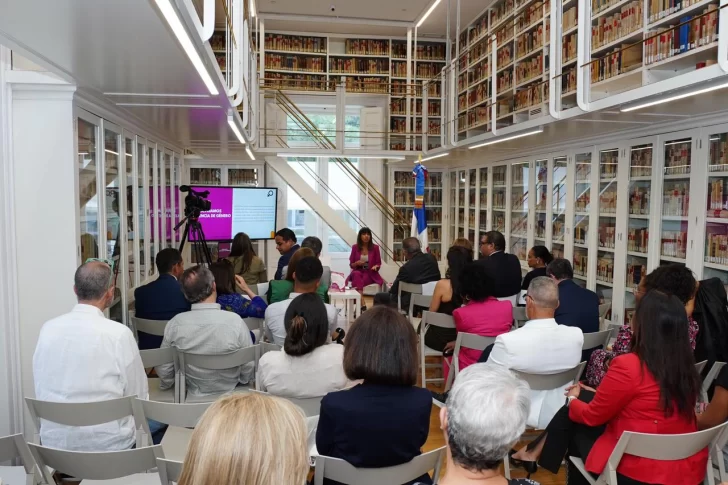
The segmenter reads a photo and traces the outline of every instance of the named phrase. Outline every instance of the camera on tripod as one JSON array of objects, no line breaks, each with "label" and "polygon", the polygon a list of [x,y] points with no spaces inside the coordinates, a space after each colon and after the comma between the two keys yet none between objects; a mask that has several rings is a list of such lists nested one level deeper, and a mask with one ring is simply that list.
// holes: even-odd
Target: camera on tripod
[{"label": "camera on tripod", "polygon": [[199,192],[188,186],[184,185],[180,187],[180,192],[188,192],[188,194],[185,198],[185,208],[184,213],[186,217],[198,218],[201,212],[207,211],[211,210],[211,202],[207,198],[210,193],[209,191]]},{"label": "camera on tripod", "polygon": [[195,261],[199,264],[207,264],[208,266],[212,264],[212,256],[206,240],[202,226],[199,218],[201,212],[211,210],[212,202],[206,198],[210,195],[209,191],[198,192],[188,186],[184,185],[180,187],[180,191],[189,193],[185,198],[184,218],[173,228],[176,232],[182,225],[186,223],[180,244],[179,251],[182,252],[188,239],[192,244],[192,250]]}]

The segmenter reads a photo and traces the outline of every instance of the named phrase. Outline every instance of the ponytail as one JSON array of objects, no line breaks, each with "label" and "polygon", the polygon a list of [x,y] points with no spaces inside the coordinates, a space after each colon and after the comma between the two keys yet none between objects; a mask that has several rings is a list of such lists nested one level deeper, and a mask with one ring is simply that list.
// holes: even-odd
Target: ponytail
[{"label": "ponytail", "polygon": [[284,343],[284,350],[287,354],[297,356],[303,355],[313,349],[308,349],[309,345],[307,345],[305,337],[308,325],[304,313],[296,313],[290,321],[290,323]]}]

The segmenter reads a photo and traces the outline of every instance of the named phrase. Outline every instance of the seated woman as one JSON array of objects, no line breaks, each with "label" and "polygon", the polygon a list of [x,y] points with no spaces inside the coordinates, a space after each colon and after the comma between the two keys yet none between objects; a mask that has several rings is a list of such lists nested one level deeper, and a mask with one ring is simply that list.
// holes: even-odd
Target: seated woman
[{"label": "seated woman", "polygon": [[[234,274],[233,265],[224,260],[211,264],[210,269],[214,276],[217,294],[217,303],[220,304],[222,310],[229,311],[236,313],[242,318],[264,318],[265,312],[267,305],[261,297],[255,295],[248,286],[242,277]],[[249,298],[246,298],[236,291],[236,287]]]},{"label": "seated woman", "polygon": [[[445,277],[438,281],[434,289],[429,311],[450,315],[462,305],[461,291],[459,287],[459,277],[464,267],[473,261],[472,256],[472,251],[462,246],[452,246],[447,253],[448,268]],[[425,344],[430,348],[442,352],[447,344],[456,339],[456,330],[432,326],[425,335]]]},{"label": "seated woman", "polygon": [[470,252],[471,258],[472,260],[473,258],[473,245],[471,241],[469,239],[465,238],[458,238],[453,241],[451,248],[452,247],[462,247],[466,249]]},{"label": "seated woman", "polygon": [[446,406],[440,410],[440,422],[448,449],[446,471],[439,483],[443,485],[484,485],[488,484],[509,485],[537,485],[533,480],[515,479],[507,480],[501,476],[499,468],[511,445],[520,438],[525,429],[530,406],[529,387],[504,368],[483,363],[472,365],[461,373],[450,392]]},{"label": "seated woman", "polygon": [[554,259],[547,247],[538,245],[533,247],[532,247],[528,254],[527,262],[529,267],[534,268],[524,276],[521,288],[523,290],[527,290],[532,280],[537,277],[542,276],[547,276],[546,271],[546,266]]},{"label": "seated woman", "polygon": [[[355,467],[378,468],[404,464],[418,456],[428,437],[432,400],[429,390],[416,387],[418,368],[417,337],[411,324],[395,309],[379,304],[361,315],[348,331],[344,348],[344,370],[348,379],[364,381],[350,389],[330,393],[323,398],[316,436],[317,451],[322,455],[344,459]],[[433,483],[426,474],[416,480],[428,484]],[[328,485],[337,483],[329,480]]]},{"label": "seated woman", "polygon": [[364,287],[374,284],[381,286],[384,282],[379,272],[382,263],[379,247],[373,243],[371,229],[364,227],[359,230],[356,244],[352,246],[349,260],[352,271],[346,281],[351,284],[354,289],[362,295]]},{"label": "seated woman", "polygon": [[307,429],[302,411],[293,404],[283,399],[256,393],[234,393],[220,398],[207,409],[193,431],[178,484],[184,485],[236,484],[255,485],[288,484],[304,484],[309,470],[307,442]]},{"label": "seated woman", "polygon": [[[314,236],[307,236],[301,243],[300,248],[308,248],[312,250],[316,258],[320,260],[323,247],[323,244],[319,238]],[[331,286],[331,270],[329,266],[323,266],[323,273],[319,283],[327,288]],[[285,266],[282,271],[282,279],[287,279],[287,274],[288,266]]]},{"label": "seated woman", "polygon": [[241,276],[247,285],[257,290],[257,284],[268,282],[267,270],[264,262],[256,254],[249,236],[245,233],[241,232],[235,235],[231,247],[230,255],[225,260],[231,263],[233,267],[234,274]]},{"label": "seated woman", "polygon": [[[494,297],[494,287],[495,283],[489,274],[481,264],[473,262],[466,265],[459,276],[459,291],[466,305],[457,309],[452,313],[457,332],[465,332],[493,338],[510,331],[513,320],[513,308],[511,302],[507,300],[501,301]],[[476,363],[482,354],[480,350],[461,348],[459,358],[459,370],[463,370],[470,365]],[[446,346],[445,350],[453,350],[455,346],[455,341],[451,341]],[[444,377],[447,381],[448,366],[445,367]]]},{"label": "seated woman", "polygon": [[[268,303],[270,304],[282,301],[287,300],[294,287],[294,277],[297,264],[302,259],[308,257],[316,257],[314,251],[309,248],[301,248],[294,253],[289,262],[287,268],[287,272],[284,279],[270,281],[267,295]],[[328,303],[328,287],[320,283],[316,291],[323,302]]]},{"label": "seated woman", "polygon": [[[659,267],[641,279],[634,298],[638,304],[645,292],[655,289],[667,294],[676,296],[683,304],[687,315],[688,335],[691,347],[694,351],[696,344],[696,338],[699,328],[698,324],[692,317],[698,285],[691,270],[680,264],[672,264]],[[631,343],[633,336],[632,327],[628,324],[621,328],[611,350],[599,349],[592,352],[586,371],[586,380],[589,386],[597,387],[603,378],[611,361],[617,356],[630,352]]]},{"label": "seated woman", "polygon": [[[567,404],[555,415],[543,434],[532,443],[513,455],[515,465],[523,465],[530,471],[535,471],[535,458],[544,469],[557,473],[565,455],[580,457],[584,460],[586,470],[596,477],[604,471],[608,459],[624,431],[658,434],[681,434],[694,432],[698,429],[694,411],[701,384],[688,339],[687,317],[682,300],[657,290],[650,290],[638,303],[633,321],[633,346],[631,352],[614,358],[600,386],[596,391],[581,384],[571,387],[567,394]],[[703,481],[709,451],[705,449],[686,459],[669,461],[657,461],[626,454],[622,458],[616,470],[619,485],[646,484],[674,484],[697,485]],[[574,467],[569,465],[570,485],[587,482]]]},{"label": "seated woman", "polygon": [[327,312],[323,302],[316,294],[301,294],[291,302],[285,314],[285,326],[287,334],[281,351],[267,352],[260,358],[256,380],[260,390],[279,396],[297,398],[321,397],[331,392],[344,389],[348,383],[343,367],[344,345],[329,344],[329,326]]}]

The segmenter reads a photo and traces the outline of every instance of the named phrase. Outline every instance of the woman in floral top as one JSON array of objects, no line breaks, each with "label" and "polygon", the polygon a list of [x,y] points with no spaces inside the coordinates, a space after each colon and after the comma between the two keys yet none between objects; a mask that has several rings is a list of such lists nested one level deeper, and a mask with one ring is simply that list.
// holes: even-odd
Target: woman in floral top
[{"label": "woman in floral top", "polygon": [[[264,318],[267,303],[261,297],[254,294],[247,285],[242,277],[234,274],[234,269],[232,264],[224,260],[213,264],[209,267],[215,278],[216,289],[217,293],[217,303],[220,304],[222,310],[229,311],[236,313],[242,318]],[[246,298],[235,291],[236,285],[249,298]]]},{"label": "woman in floral top", "polygon": [[[677,264],[661,266],[642,278],[635,292],[635,298],[638,302],[648,290],[655,289],[678,297],[685,307],[688,318],[690,344],[694,351],[696,344],[696,338],[699,328],[697,323],[692,317],[698,285],[691,271],[683,265]],[[599,385],[614,357],[631,352],[632,330],[630,325],[624,325],[619,331],[611,350],[600,349],[593,352],[588,364],[586,374],[586,379],[589,386],[595,387]]]}]

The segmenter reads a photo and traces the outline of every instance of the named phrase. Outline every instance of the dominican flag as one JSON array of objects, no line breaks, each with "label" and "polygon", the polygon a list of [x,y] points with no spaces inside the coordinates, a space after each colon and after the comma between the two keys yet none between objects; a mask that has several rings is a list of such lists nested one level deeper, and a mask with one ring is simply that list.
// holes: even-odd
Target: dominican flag
[{"label": "dominican flag", "polygon": [[414,206],[411,230],[411,237],[415,237],[419,239],[423,251],[429,252],[429,245],[428,241],[426,213],[424,200],[425,188],[425,183],[427,179],[427,168],[417,161],[412,172],[415,183],[415,202]]}]

